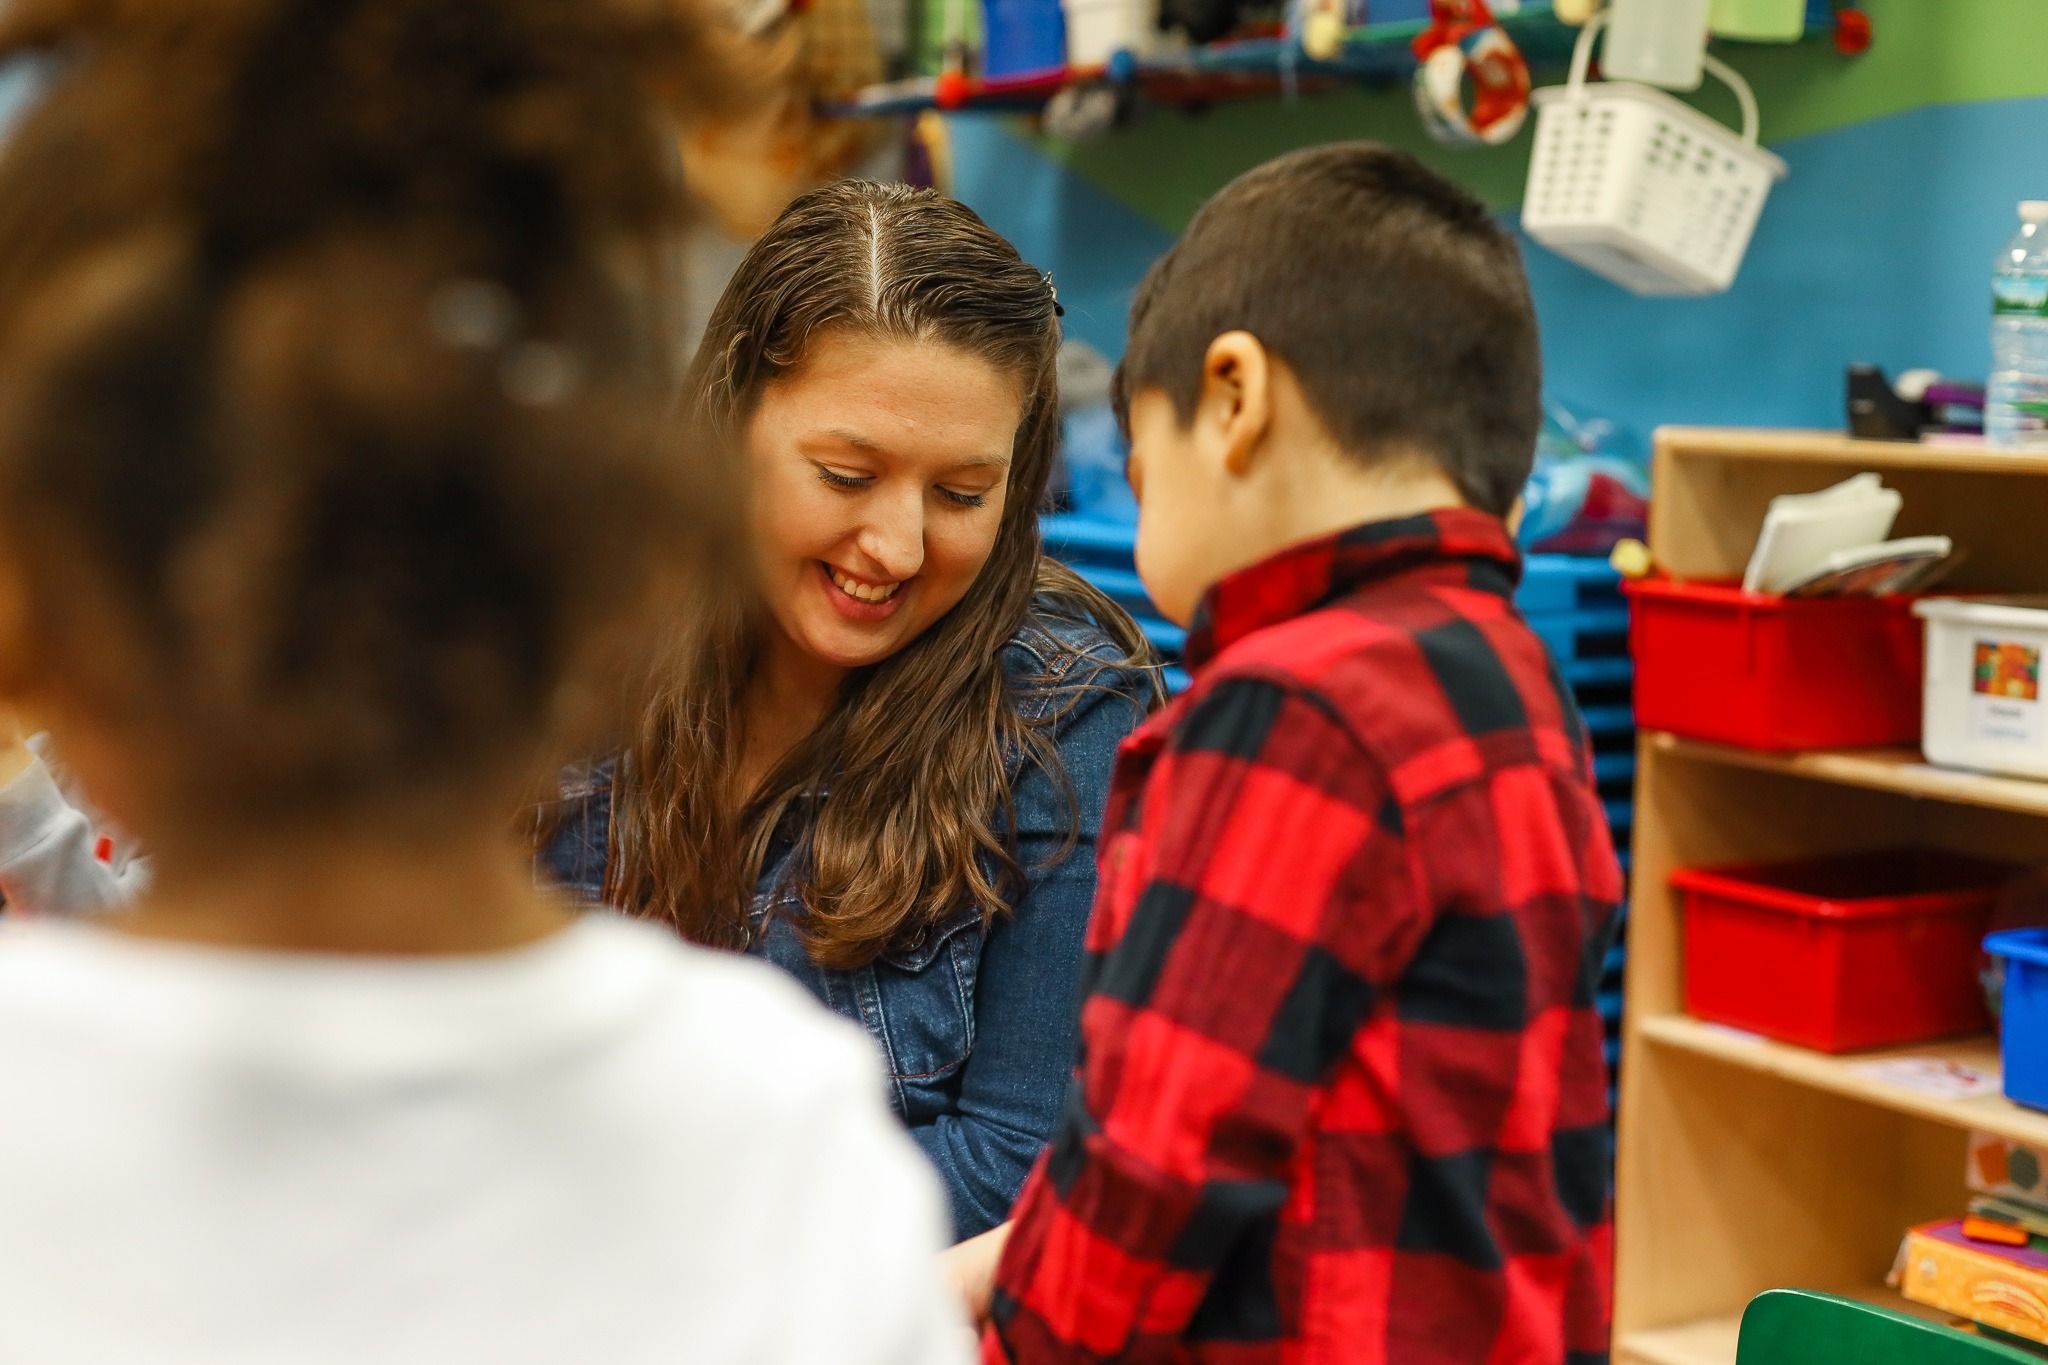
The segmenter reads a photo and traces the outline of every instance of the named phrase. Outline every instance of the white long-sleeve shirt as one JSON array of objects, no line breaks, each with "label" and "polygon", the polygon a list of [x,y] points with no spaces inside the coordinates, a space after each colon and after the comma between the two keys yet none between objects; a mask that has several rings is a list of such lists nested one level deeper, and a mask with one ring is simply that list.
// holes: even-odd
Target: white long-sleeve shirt
[{"label": "white long-sleeve shirt", "polygon": [[886,1109],[872,1047],[768,966],[687,946],[662,929],[595,913],[534,947],[480,957],[388,959],[235,951],[138,940],[85,924],[33,919],[0,927],[0,1361],[56,1365],[482,1365],[959,1365],[970,1340],[936,1266],[945,1228],[937,1182]]}]

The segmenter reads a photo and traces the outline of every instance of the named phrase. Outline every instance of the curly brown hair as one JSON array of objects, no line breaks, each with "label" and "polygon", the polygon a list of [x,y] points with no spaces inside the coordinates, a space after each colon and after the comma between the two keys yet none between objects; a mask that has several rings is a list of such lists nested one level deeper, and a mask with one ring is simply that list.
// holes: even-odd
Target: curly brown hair
[{"label": "curly brown hair", "polygon": [[617,772],[606,899],[671,924],[693,940],[734,948],[749,941],[751,896],[770,840],[793,805],[806,802],[809,828],[797,929],[815,960],[828,967],[857,967],[968,905],[998,916],[1021,870],[1010,852],[1012,776],[1032,764],[1065,781],[1052,736],[1061,716],[1028,716],[997,657],[1040,598],[1092,618],[1115,638],[1123,657],[1073,670],[1109,681],[1119,666],[1149,668],[1153,656],[1129,615],[1066,568],[1042,557],[1038,520],[1057,446],[1057,303],[1049,281],[963,204],[907,187],[844,181],[800,197],[750,250],[713,314],[691,374],[690,390],[719,450],[738,452],[764,386],[799,369],[814,339],[832,332],[940,344],[977,356],[1018,381],[1025,398],[1000,527],[989,559],[960,603],[896,655],[848,675],[832,712],[749,795],[729,790],[743,746],[743,699],[757,656],[758,626],[752,604],[730,603],[660,676]]},{"label": "curly brown hair", "polygon": [[731,97],[716,33],[676,0],[12,0],[0,25],[0,57],[41,59],[48,84],[0,158],[0,541],[22,577],[26,657],[3,661],[23,690],[45,687],[89,710],[172,784],[164,793],[195,822],[275,826],[353,813],[414,819],[497,800],[593,728],[612,649],[720,520],[719,483],[679,445],[672,244],[686,221],[674,122]]}]

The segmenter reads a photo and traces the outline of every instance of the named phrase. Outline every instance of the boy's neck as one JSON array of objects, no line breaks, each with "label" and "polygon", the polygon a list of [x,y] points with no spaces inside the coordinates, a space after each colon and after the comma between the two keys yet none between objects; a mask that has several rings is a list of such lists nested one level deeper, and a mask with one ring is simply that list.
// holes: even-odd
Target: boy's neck
[{"label": "boy's neck", "polygon": [[1362,524],[1410,517],[1467,505],[1455,483],[1434,462],[1419,457],[1410,462],[1354,467],[1347,462],[1316,461],[1300,474],[1302,481],[1283,516],[1290,544],[1318,539]]},{"label": "boy's neck", "polygon": [[1435,461],[1420,455],[1379,459],[1369,464],[1354,459],[1332,444],[1308,442],[1315,447],[1292,450],[1272,462],[1271,472],[1280,476],[1268,479],[1256,498],[1255,514],[1247,519],[1244,564],[1256,563],[1294,546],[1318,540],[1367,523],[1399,519],[1467,505],[1455,483]]},{"label": "boy's neck", "polygon": [[536,888],[530,852],[509,832],[509,819],[431,838],[339,832],[263,841],[219,858],[187,859],[162,849],[154,860],[152,891],[140,905],[108,923],[131,935],[224,947],[316,953],[406,956],[474,954],[524,947],[568,926],[574,914],[565,902]]}]

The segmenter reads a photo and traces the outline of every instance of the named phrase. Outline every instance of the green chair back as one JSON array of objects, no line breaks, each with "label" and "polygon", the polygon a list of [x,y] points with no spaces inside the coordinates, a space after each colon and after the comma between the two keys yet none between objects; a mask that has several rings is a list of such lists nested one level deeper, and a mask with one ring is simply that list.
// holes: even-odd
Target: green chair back
[{"label": "green chair back", "polygon": [[2041,1358],[1995,1341],[1873,1305],[1811,1291],[1785,1289],[1768,1291],[1750,1302],[1741,1321],[1736,1365],[1997,1365],[2001,1362],[2041,1365]]}]

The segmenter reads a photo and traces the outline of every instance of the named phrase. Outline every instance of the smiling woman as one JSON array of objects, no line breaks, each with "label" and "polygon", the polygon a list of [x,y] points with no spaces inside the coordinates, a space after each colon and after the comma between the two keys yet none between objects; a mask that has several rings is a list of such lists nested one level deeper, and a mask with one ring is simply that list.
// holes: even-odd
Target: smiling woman
[{"label": "smiling woman", "polygon": [[709,437],[745,461],[753,530],[751,572],[718,619],[698,623],[664,670],[626,751],[578,779],[545,857],[563,882],[708,943],[766,956],[868,1032],[885,1058],[893,1105],[946,1181],[960,1237],[999,1223],[1056,1120],[1074,1061],[1078,976],[1095,879],[1093,849],[1116,746],[1158,697],[1143,638],[1123,611],[1042,554],[1037,525],[1056,441],[1058,310],[1049,281],[964,207],[926,192],[849,181],[800,198],[751,251],[713,315],[691,382]]},{"label": "smiling woman", "polygon": [[851,668],[877,663],[920,635],[962,598],[987,560],[1002,521],[1012,450],[1025,410],[1018,382],[971,352],[929,342],[877,339],[842,330],[816,337],[802,368],[789,378],[766,386],[749,429],[762,591],[783,634],[822,664]]}]

